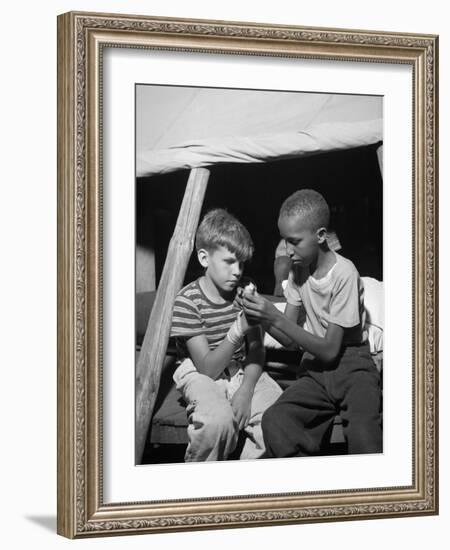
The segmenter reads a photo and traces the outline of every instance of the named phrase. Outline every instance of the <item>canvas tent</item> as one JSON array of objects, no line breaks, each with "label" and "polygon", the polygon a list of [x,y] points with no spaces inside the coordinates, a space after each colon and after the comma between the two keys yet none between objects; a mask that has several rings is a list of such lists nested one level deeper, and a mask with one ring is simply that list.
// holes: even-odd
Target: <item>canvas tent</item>
[{"label": "canvas tent", "polygon": [[[172,304],[176,293],[181,286],[184,273],[191,251],[209,175],[207,167],[232,163],[262,163],[275,160],[288,159],[363,146],[382,143],[382,100],[378,97],[239,90],[225,90],[170,87],[138,86],[137,96],[136,176],[142,178],[184,170],[190,170],[190,176],[173,237],[167,255],[166,266],[176,265],[178,269],[164,269],[158,288],[158,292],[148,325],[137,367],[136,406],[136,456],[138,461],[142,453],[146,435],[158,389],[160,373],[169,334]],[[139,270],[140,259],[138,254],[136,266]]]},{"label": "canvas tent", "polygon": [[[349,96],[345,95],[284,93],[205,89],[162,88],[141,86],[138,93],[138,103],[146,104],[145,115],[137,118],[137,161],[136,172],[139,177],[230,162],[251,163],[303,156],[375,143],[382,141],[382,102],[378,96]],[[161,109],[166,94],[173,96],[165,100],[170,101],[171,110]],[[159,126],[163,127],[159,133],[154,129]]]}]

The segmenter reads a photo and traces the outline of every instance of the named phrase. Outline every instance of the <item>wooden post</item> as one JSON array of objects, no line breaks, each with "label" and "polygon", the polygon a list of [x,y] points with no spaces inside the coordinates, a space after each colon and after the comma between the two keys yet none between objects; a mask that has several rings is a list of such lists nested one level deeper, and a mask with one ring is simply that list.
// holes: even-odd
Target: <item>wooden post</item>
[{"label": "wooden post", "polygon": [[147,434],[151,419],[160,383],[161,372],[166,352],[170,331],[173,307],[176,295],[181,287],[193,247],[204,197],[209,177],[209,170],[202,168],[196,168],[191,170],[174,233],[169,245],[167,256],[143,342],[136,369],[136,402],[135,455],[136,463],[141,463]]}]

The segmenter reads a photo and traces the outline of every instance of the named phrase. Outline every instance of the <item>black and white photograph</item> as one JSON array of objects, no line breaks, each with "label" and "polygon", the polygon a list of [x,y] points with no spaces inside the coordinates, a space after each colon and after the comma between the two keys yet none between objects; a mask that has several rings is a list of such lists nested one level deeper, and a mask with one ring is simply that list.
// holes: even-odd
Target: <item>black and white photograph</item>
[{"label": "black and white photograph", "polygon": [[437,239],[437,35],[311,27],[117,14],[67,12],[58,20],[58,533],[69,538],[333,522],[437,514]]},{"label": "black and white photograph", "polygon": [[136,171],[135,190],[135,253],[136,465],[383,453],[383,340],[384,316],[383,259],[383,96],[373,95],[197,87],[144,84],[135,86]]},{"label": "black and white photograph", "polygon": [[408,550],[440,550],[450,531],[450,472],[445,465],[450,462],[450,350],[445,336],[450,330],[449,246],[450,164],[447,154],[450,142],[450,101],[450,79],[441,61],[450,58],[450,36],[446,3],[435,0],[402,3],[380,0],[373,6],[355,0],[311,2],[172,0],[61,0],[43,3],[22,0],[4,4],[2,114],[2,374],[2,545],[5,549],[64,550],[71,544],[86,550],[142,549],[271,550],[279,546],[357,550],[388,550],[397,540]]}]

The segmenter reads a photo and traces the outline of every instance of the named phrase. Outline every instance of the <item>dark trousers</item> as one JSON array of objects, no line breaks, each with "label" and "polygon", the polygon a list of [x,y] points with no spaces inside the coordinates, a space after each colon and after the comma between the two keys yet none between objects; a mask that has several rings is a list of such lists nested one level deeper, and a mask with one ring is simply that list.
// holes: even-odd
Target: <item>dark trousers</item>
[{"label": "dark trousers", "polygon": [[370,356],[369,345],[364,345],[344,348],[337,360],[331,365],[324,365],[310,354],[305,353],[301,363],[299,379],[290,386],[271,407],[267,409],[262,418],[262,425],[267,457],[307,456],[320,454],[323,442],[330,434],[335,416],[339,414],[342,418],[344,435],[347,441],[349,454],[382,452],[381,403],[381,393],[380,376]]}]

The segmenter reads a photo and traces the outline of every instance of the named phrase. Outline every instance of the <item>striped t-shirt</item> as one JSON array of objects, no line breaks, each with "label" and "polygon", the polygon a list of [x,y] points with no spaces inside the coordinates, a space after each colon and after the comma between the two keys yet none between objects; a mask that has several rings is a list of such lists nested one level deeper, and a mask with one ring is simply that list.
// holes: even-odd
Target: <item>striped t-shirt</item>
[{"label": "striped t-shirt", "polygon": [[[179,292],[175,300],[172,321],[171,336],[176,338],[178,352],[181,357],[188,357],[186,342],[189,338],[203,334],[206,336],[210,350],[214,350],[224,339],[230,327],[235,320],[239,311],[232,301],[221,304],[217,304],[208,299],[202,290],[197,279],[186,286]],[[233,353],[233,359],[241,361],[244,357],[244,343]]]}]

